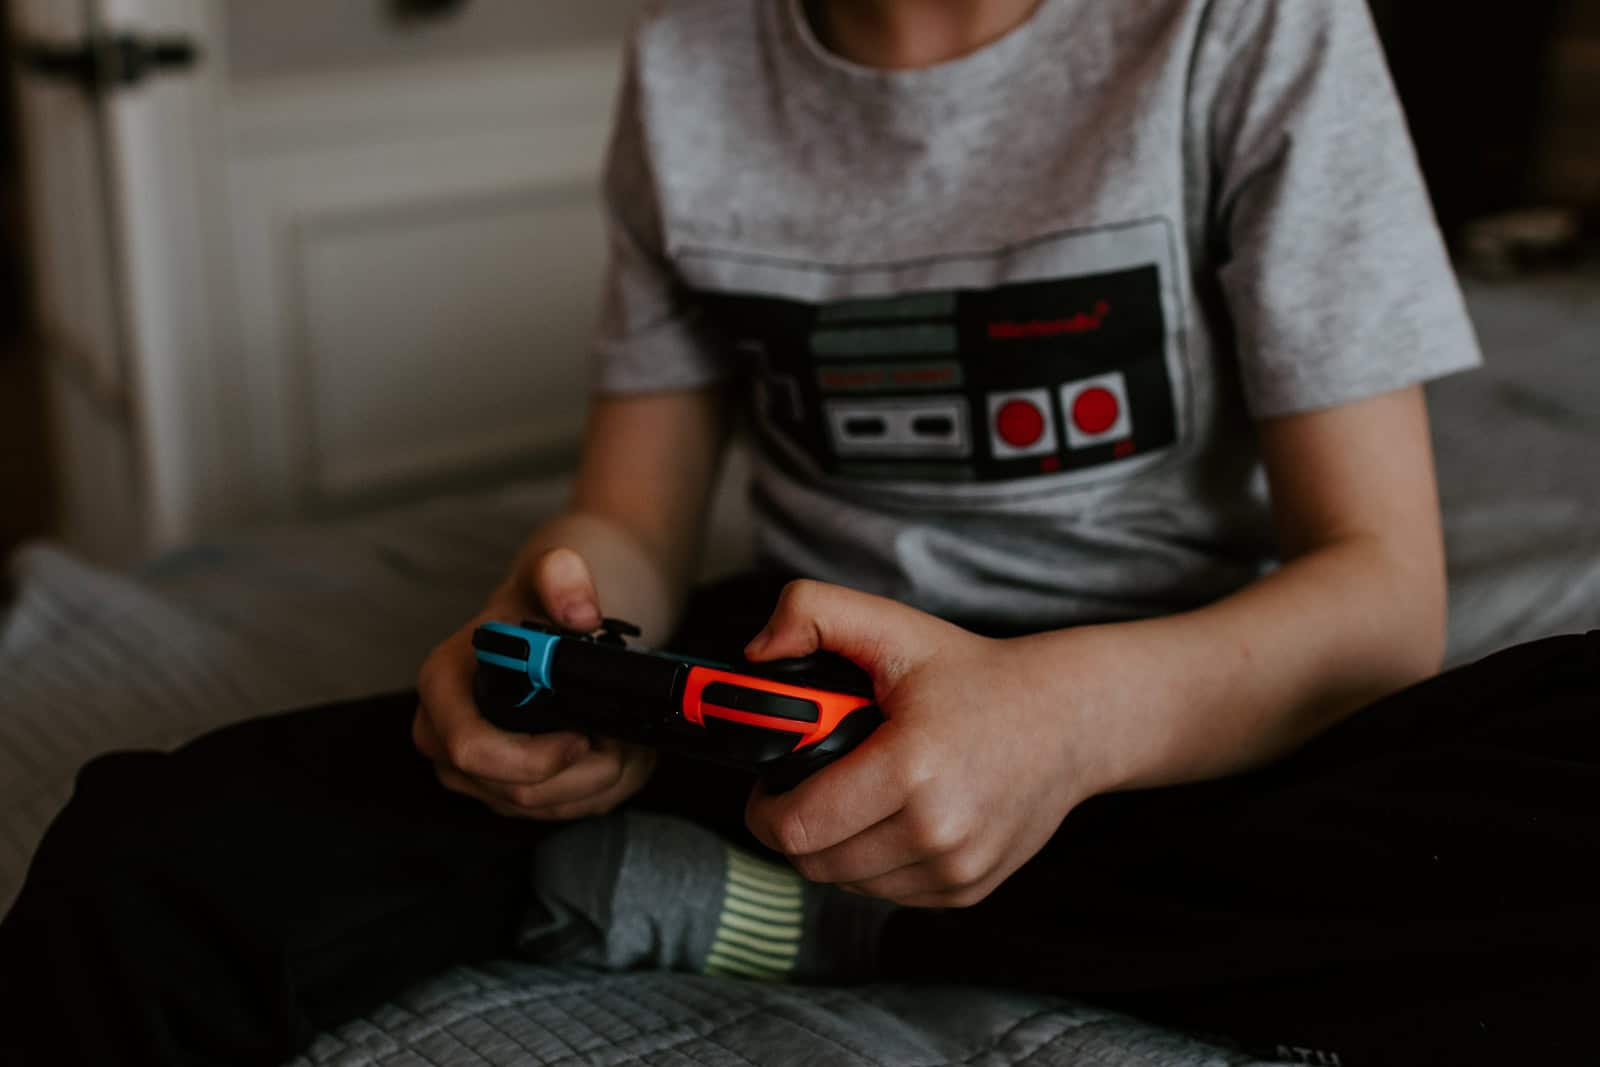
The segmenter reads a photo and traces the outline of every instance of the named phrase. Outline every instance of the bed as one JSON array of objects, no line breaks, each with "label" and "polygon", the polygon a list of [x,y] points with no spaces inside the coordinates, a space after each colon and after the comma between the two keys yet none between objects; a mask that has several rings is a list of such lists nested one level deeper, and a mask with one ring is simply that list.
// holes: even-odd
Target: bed
[{"label": "bed", "polygon": [[[561,486],[527,483],[340,521],[274,530],[187,547],[125,573],[108,573],[46,544],[27,546],[10,558],[0,625],[0,907],[8,907],[42,831],[66,798],[74,770],[98,751],[171,746],[212,727],[253,714],[407,686],[430,644],[471,614],[526,531],[561,504]],[[848,989],[787,987],[674,974],[607,974],[507,960],[440,973],[370,1014],[321,1036],[293,1067],[313,1064],[460,1067],[494,1064],[722,1065],[1032,1065],[1036,1067],[1192,1067],[1260,1063],[1244,1054],[1074,1001],[999,990],[879,985]],[[1469,300],[1488,356],[1485,370],[1430,385],[1451,575],[1450,662],[1457,663],[1545,634],[1600,627],[1600,275],[1579,273],[1528,281],[1469,284]],[[719,504],[710,557],[729,569],[744,557],[742,506],[736,490]]]}]

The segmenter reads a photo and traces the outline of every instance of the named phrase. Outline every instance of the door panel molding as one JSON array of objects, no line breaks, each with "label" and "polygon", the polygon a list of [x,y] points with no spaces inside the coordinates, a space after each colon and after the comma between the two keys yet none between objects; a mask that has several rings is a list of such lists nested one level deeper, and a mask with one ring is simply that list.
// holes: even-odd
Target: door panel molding
[{"label": "door panel molding", "polygon": [[[588,282],[604,240],[593,183],[577,179],[308,215],[295,223],[287,267],[296,284],[290,300],[297,316],[289,365],[290,468],[302,506],[313,512],[332,510],[414,483],[431,484],[496,466],[550,464],[567,456],[581,431],[587,403],[586,347],[596,293]],[[349,366],[362,353],[385,357],[387,368]],[[409,403],[421,403],[413,424],[400,418]],[[550,263],[547,248],[560,249],[559,263]]]},{"label": "door panel molding", "polygon": [[[424,87],[366,76],[340,88],[318,77],[239,99],[230,108],[228,179],[238,324],[233,356],[241,386],[230,423],[248,427],[251,460],[247,476],[263,513],[280,516],[347,505],[371,490],[393,490],[412,478],[429,483],[499,464],[574,447],[582,405],[568,391],[529,388],[529,415],[519,425],[498,409],[459,432],[381,444],[383,435],[365,439],[338,416],[338,392],[352,381],[326,339],[382,337],[381,325],[363,332],[354,322],[342,325],[307,291],[308,271],[329,256],[360,256],[360,242],[403,247],[406,234],[426,227],[471,227],[488,212],[529,234],[527,269],[536,273],[540,229],[559,231],[561,293],[529,292],[525,320],[567,337],[569,351],[548,354],[547,374],[569,384],[583,372],[584,344],[599,296],[604,250],[598,195],[598,169],[608,131],[617,56],[615,48],[554,61],[544,56],[538,71],[519,64],[440,68]],[[429,106],[406,113],[421,92]]]}]

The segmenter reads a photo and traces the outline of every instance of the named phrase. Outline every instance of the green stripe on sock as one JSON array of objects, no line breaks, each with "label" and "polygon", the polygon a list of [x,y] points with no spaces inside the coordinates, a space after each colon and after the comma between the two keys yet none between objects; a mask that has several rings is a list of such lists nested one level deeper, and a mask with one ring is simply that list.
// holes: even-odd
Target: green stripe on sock
[{"label": "green stripe on sock", "polygon": [[756,857],[728,846],[726,852],[729,867],[750,872],[758,876],[774,879],[781,882],[787,882],[798,877],[794,872],[784,865]]},{"label": "green stripe on sock", "polygon": [[776,892],[764,889],[753,888],[747,884],[735,881],[730,878],[725,887],[729,894],[740,899],[770,907],[798,908],[803,905],[802,893],[797,889],[793,892]]},{"label": "green stripe on sock", "polygon": [[722,929],[717,932],[713,947],[724,944],[741,946],[765,953],[792,958],[797,953],[798,945],[797,941],[780,941],[749,934],[733,929]]},{"label": "green stripe on sock", "polygon": [[775,893],[786,894],[799,892],[802,888],[802,883],[798,876],[782,877],[782,871],[776,874],[756,872],[743,868],[729,866],[727,873],[728,878],[749,887]]},{"label": "green stripe on sock", "polygon": [[724,911],[719,921],[719,928],[732,928],[756,935],[769,937],[781,940],[798,941],[801,934],[800,923],[788,924],[774,924],[751,919]]},{"label": "green stripe on sock", "polygon": [[803,881],[792,872],[729,848],[726,852],[727,860],[723,899],[717,928],[703,969],[704,973],[769,980],[785,978],[794,968],[803,931],[804,906]]},{"label": "green stripe on sock", "polygon": [[794,950],[784,954],[771,954],[754,950],[719,939],[711,948],[711,955],[740,960],[754,966],[760,966],[781,973],[787,972],[794,963],[795,955]]},{"label": "green stripe on sock", "polygon": [[737,915],[770,922],[792,924],[798,928],[803,916],[802,910],[798,905],[773,907],[753,903],[728,895],[724,901],[724,913]]},{"label": "green stripe on sock", "polygon": [[728,875],[747,883],[779,891],[799,888],[801,883],[799,876],[790,871],[771,865],[757,865],[757,861],[746,860],[742,862],[730,862],[728,866]]}]

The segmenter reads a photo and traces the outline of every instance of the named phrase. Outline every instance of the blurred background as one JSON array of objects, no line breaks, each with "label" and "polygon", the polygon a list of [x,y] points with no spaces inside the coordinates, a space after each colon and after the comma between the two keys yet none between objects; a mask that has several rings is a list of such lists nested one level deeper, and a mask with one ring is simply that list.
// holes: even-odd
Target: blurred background
[{"label": "blurred background", "polygon": [[[594,313],[603,248],[595,187],[623,36],[638,0],[6,0],[1,42],[11,70],[0,105],[0,553],[26,537],[53,535],[94,560],[122,563],[217,531],[360,511],[441,491],[566,470],[574,455],[585,399],[584,341]],[[1485,276],[1565,279],[1595,273],[1590,252],[1600,211],[1600,0],[1523,0],[1514,8],[1372,0],[1438,211],[1464,271]]]}]

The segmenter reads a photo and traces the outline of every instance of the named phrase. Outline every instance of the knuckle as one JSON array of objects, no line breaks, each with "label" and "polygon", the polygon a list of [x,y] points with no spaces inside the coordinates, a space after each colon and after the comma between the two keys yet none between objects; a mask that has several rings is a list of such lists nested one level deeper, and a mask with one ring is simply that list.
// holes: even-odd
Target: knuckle
[{"label": "knuckle", "polygon": [[606,778],[601,785],[602,790],[607,792],[621,787],[630,780],[635,771],[632,761],[619,757],[612,760],[607,770]]},{"label": "knuckle", "polygon": [[413,718],[411,728],[411,735],[413,746],[417,751],[431,759],[435,758],[438,754],[434,747],[431,729],[426,725],[425,712],[420,706]]},{"label": "knuckle", "polygon": [[504,795],[511,804],[520,809],[532,809],[540,806],[540,792],[536,786],[528,785],[514,785],[504,790]]},{"label": "knuckle", "polygon": [[803,814],[796,809],[782,814],[776,821],[773,827],[774,838],[779,851],[791,856],[798,856],[808,852],[809,834]]},{"label": "knuckle", "polygon": [[791,861],[791,866],[805,881],[816,883],[825,883],[833,880],[826,864],[815,857],[809,856],[796,856]]},{"label": "knuckle", "polygon": [[541,781],[555,777],[570,766],[569,757],[570,748],[564,743],[552,741],[550,743],[527,747],[522,750],[522,763],[527,777]]},{"label": "knuckle", "polygon": [[546,806],[537,813],[537,817],[554,821],[565,821],[607,814],[619,806],[630,794],[629,790],[613,788],[600,790],[582,797]]},{"label": "knuckle", "polygon": [[780,612],[801,613],[815,600],[818,583],[809,579],[798,579],[787,582],[780,595],[778,605]]},{"label": "knuckle", "polygon": [[650,779],[654,768],[654,761],[643,761],[629,764],[616,787],[618,791],[618,803],[643,789]]},{"label": "knuckle", "polygon": [[965,839],[965,821],[959,813],[938,805],[912,806],[908,814],[911,824],[910,828],[914,845],[926,853],[952,853]]},{"label": "knuckle", "polygon": [[483,757],[483,747],[476,737],[459,731],[444,741],[446,755],[453,766],[462,771],[469,773],[480,764]]},{"label": "knuckle", "polygon": [[452,792],[464,795],[474,795],[464,779],[446,767],[435,765],[435,777],[444,788]]},{"label": "knuckle", "polygon": [[946,854],[934,862],[934,871],[944,888],[954,894],[968,892],[982,880],[986,872],[986,865],[974,851],[964,849]]},{"label": "knuckle", "polygon": [[898,746],[898,758],[896,762],[897,785],[907,794],[912,794],[926,789],[936,777],[935,758],[929,747],[908,737],[905,742]]}]

